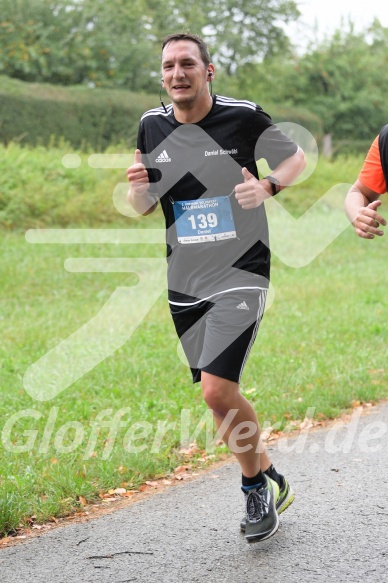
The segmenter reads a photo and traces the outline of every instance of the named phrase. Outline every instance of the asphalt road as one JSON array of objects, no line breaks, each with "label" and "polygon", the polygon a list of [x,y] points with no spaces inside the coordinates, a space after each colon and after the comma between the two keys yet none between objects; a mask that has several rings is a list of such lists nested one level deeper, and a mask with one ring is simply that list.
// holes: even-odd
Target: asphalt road
[{"label": "asphalt road", "polygon": [[295,502],[281,516],[280,528],[275,536],[261,543],[247,544],[238,527],[243,513],[243,496],[240,490],[240,473],[237,463],[227,464],[181,486],[171,488],[113,513],[85,523],[58,528],[46,534],[0,551],[0,583],[69,583],[179,583],[183,582],[246,583],[268,583],[343,582],[382,583],[388,581],[388,404],[371,409],[359,418],[357,411],[350,423],[304,434],[276,442],[270,449],[272,458],[278,470],[286,474],[296,493]]}]

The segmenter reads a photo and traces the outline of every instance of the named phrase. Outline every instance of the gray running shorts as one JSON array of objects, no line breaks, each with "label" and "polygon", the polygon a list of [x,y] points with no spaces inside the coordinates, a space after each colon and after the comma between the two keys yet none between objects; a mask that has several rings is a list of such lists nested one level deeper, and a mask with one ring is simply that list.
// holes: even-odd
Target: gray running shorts
[{"label": "gray running shorts", "polygon": [[259,288],[242,288],[216,294],[205,300],[188,303],[169,302],[171,313],[177,333],[190,366],[194,383],[200,382],[202,371],[239,383],[248,355],[255,340],[262,317],[264,312],[267,290]]}]

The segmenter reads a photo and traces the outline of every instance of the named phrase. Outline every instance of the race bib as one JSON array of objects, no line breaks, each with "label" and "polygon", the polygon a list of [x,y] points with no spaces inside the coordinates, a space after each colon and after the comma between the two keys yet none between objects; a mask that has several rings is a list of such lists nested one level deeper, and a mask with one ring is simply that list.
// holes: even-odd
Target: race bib
[{"label": "race bib", "polygon": [[236,232],[230,200],[229,196],[220,196],[222,197],[207,198],[195,200],[181,201],[174,201],[173,205],[178,242],[182,244],[188,244],[217,241],[233,238],[236,238]]}]

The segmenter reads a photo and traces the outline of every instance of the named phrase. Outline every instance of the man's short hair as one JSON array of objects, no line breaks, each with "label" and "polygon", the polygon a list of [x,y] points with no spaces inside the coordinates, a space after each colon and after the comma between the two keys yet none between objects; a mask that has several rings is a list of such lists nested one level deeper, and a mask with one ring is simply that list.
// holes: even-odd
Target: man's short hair
[{"label": "man's short hair", "polygon": [[162,40],[162,51],[169,43],[184,40],[190,41],[195,43],[199,47],[201,58],[206,68],[210,64],[211,60],[208,48],[206,44],[202,38],[198,35],[189,33],[174,33],[164,37]]}]

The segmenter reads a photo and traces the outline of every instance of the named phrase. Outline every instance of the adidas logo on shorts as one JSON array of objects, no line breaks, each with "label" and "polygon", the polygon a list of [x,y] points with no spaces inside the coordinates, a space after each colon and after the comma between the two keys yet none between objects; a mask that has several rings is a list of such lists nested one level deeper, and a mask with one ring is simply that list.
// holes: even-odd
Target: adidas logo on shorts
[{"label": "adidas logo on shorts", "polygon": [[245,301],[244,301],[235,307],[238,309],[250,310],[249,309],[249,308]]},{"label": "adidas logo on shorts", "polygon": [[158,163],[160,163],[171,162],[171,158],[168,155],[166,150],[165,150],[159,154],[159,156],[154,160]]}]

